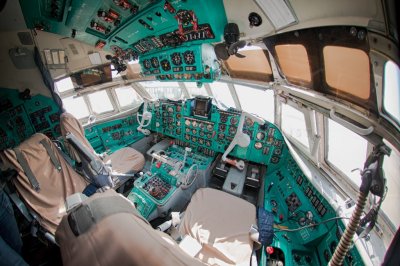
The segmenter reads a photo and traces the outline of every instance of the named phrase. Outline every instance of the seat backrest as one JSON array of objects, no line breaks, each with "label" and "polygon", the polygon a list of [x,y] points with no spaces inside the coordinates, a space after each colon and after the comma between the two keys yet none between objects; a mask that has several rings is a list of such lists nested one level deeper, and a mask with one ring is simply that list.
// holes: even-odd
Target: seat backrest
[{"label": "seat backrest", "polygon": [[95,152],[93,148],[85,136],[84,130],[78,119],[73,116],[72,114],[66,112],[60,115],[60,123],[61,133],[64,139],[64,143],[69,153],[72,158],[73,159],[78,162],[82,162],[78,152],[65,140],[67,133],[71,133],[84,145],[94,154]]},{"label": "seat backrest", "polygon": [[[14,181],[14,183],[18,192],[28,206],[39,216],[38,219],[42,227],[54,234],[56,228],[65,212],[65,208],[64,203],[67,196],[78,192],[82,192],[88,183],[77,173],[73,169],[65,160],[51,140],[43,134],[38,133],[23,142],[14,150],[8,149],[1,152],[2,159],[6,167],[10,167],[16,170],[18,174]],[[40,190],[38,191],[33,188],[29,178],[30,174],[25,173],[26,170],[30,171],[39,184]],[[19,153],[25,163],[21,162],[21,158],[17,156],[15,150]],[[60,168],[56,167],[54,161],[58,161]],[[49,150],[46,149],[45,144]],[[53,158],[49,155],[52,154]]]},{"label": "seat backrest", "polygon": [[[86,230],[82,234],[76,235],[76,230],[72,230],[71,226],[77,229],[76,222],[71,222],[75,210],[72,213],[62,219],[56,233],[56,240],[60,247],[64,266],[73,265],[172,265],[205,265],[198,260],[191,257],[182,251],[173,239],[165,233],[153,229],[146,220],[134,211],[129,211],[113,212],[109,215],[100,215],[104,217],[92,225]],[[115,208],[119,208],[126,205],[128,200],[113,190],[109,190],[103,193],[97,193],[86,200],[83,204],[85,209],[89,209],[96,213],[101,212],[98,205],[111,205]],[[133,204],[129,202],[130,206],[134,210]],[[86,222],[84,222],[86,228],[88,227]],[[96,217],[95,214],[90,217]],[[95,204],[96,201],[101,203]]]}]

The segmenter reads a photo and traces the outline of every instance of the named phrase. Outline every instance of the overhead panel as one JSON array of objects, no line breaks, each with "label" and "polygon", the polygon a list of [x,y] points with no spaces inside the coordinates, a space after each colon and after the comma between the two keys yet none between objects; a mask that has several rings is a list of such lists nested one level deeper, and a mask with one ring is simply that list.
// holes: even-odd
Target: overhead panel
[{"label": "overhead panel", "polygon": [[[64,0],[20,0],[26,22],[29,28],[51,32],[76,39],[89,44],[112,52],[119,58],[125,60],[135,60],[139,58],[143,66],[142,56],[160,58],[167,57],[170,64],[174,63],[170,57],[177,53],[182,54],[189,49],[180,47],[190,47],[198,61],[197,65],[189,65],[189,75],[184,76],[187,71],[186,65],[181,72],[179,66],[171,71],[161,69],[159,74],[145,70],[143,75],[156,75],[158,79],[163,80],[187,80],[208,81],[218,74],[217,66],[209,64],[205,65],[202,61],[205,53],[205,57],[213,61],[213,57],[209,55],[210,49],[202,47],[202,44],[218,42],[222,40],[224,27],[227,22],[224,6],[222,0],[185,1],[181,0],[170,1],[150,0],[108,0],[104,1],[90,0],[76,0],[72,1]],[[147,55],[159,53],[159,55],[147,56]]]}]

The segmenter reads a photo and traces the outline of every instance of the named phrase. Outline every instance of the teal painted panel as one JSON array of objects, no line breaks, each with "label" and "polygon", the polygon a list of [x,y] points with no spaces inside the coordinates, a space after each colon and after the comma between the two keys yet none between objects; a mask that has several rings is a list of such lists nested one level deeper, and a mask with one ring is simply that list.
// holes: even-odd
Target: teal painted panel
[{"label": "teal painted panel", "polygon": [[35,133],[43,133],[52,139],[55,139],[60,136],[60,130],[59,121],[60,109],[52,99],[39,94],[24,98],[20,97],[20,91],[13,89],[8,89],[0,88],[0,149],[13,148]]}]

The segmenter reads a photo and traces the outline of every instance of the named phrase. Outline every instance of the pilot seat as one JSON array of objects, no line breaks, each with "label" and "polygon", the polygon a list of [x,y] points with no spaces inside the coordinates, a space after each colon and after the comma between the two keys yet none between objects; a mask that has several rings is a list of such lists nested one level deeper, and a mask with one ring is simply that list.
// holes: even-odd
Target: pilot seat
[{"label": "pilot seat", "polygon": [[[135,174],[143,169],[145,162],[145,158],[141,153],[134,149],[130,147],[125,147],[120,149],[109,155],[99,157],[104,163],[112,166],[113,172],[119,173],[123,175]],[[93,154],[97,154],[92,147],[88,140],[86,139],[83,127],[78,120],[72,114],[68,113],[63,113],[60,117],[60,121],[61,133],[65,140],[65,144],[68,151],[71,156],[76,162],[84,164],[88,164],[78,150],[77,150],[71,145],[66,140],[67,135],[72,133],[80,142],[83,146],[89,150]],[[85,165],[83,165],[83,169],[85,169]]]},{"label": "pilot seat", "polygon": [[[24,212],[25,208],[20,208],[20,204],[16,204],[26,217],[31,215],[39,224],[44,230],[54,235],[55,231],[65,212],[65,199],[69,196],[78,192],[82,192],[88,184],[86,180],[76,172],[60,153],[58,149],[48,137],[38,132],[13,149],[8,149],[1,152],[1,157],[5,167],[17,170],[17,175],[12,181],[22,201],[30,210],[26,215]],[[15,199],[14,195],[10,195],[12,199]]]},{"label": "pilot seat", "polygon": [[[197,189],[188,206],[177,231],[182,240],[179,245],[170,235],[155,229],[140,215],[131,202],[113,190],[109,190],[103,193],[97,193],[72,210],[62,220],[56,232],[56,239],[60,246],[63,261],[63,265],[206,265],[250,265],[253,243],[249,233],[252,225],[256,223],[256,208],[251,203],[222,191],[208,188]],[[193,245],[184,246],[194,242],[197,249],[193,253],[189,251]],[[188,237],[189,241],[185,241]]]}]

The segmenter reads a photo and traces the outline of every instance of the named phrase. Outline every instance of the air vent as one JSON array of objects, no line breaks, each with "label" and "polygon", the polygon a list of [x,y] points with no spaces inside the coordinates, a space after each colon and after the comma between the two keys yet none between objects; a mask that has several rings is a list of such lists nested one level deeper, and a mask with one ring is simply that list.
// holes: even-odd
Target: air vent
[{"label": "air vent", "polygon": [[74,55],[78,55],[79,53],[75,45],[71,43],[72,44],[68,44],[68,46],[71,51]]},{"label": "air vent", "polygon": [[31,34],[28,32],[18,32],[17,34],[21,44],[24,45],[33,45],[33,39],[32,41]]}]

